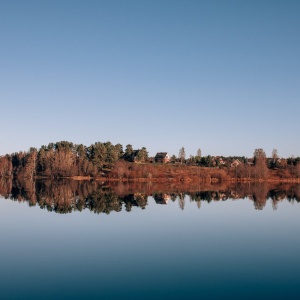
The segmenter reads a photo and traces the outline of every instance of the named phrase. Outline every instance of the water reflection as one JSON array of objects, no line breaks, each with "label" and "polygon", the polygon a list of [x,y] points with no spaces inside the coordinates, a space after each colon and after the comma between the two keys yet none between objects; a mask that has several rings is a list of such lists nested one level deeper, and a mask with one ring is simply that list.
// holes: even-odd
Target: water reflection
[{"label": "water reflection", "polygon": [[136,182],[132,183],[125,182],[111,183],[103,183],[95,181],[78,181],[70,180],[52,181],[48,180],[42,181],[22,181],[0,180],[0,193],[4,198],[22,202],[27,201],[30,207],[38,205],[41,208],[60,213],[67,213],[88,209],[98,214],[103,213],[118,212],[124,209],[129,212],[135,207],[143,209],[147,207],[150,195],[158,205],[165,205],[170,201],[178,201],[179,208],[184,210],[186,200],[194,202],[199,209],[202,201],[210,202],[213,201],[224,201],[228,199],[243,199],[247,198],[253,201],[254,208],[258,210],[262,210],[269,199],[272,203],[273,210],[276,210],[279,202],[285,200],[291,202],[300,202],[300,185],[267,183],[254,183],[234,184],[230,183],[210,184],[189,183],[169,184],[171,185],[156,183],[140,183]]}]

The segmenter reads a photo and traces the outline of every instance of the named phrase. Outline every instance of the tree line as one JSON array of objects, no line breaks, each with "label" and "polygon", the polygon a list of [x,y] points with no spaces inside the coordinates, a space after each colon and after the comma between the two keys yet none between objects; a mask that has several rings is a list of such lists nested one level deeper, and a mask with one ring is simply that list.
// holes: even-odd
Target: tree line
[{"label": "tree line", "polygon": [[[131,144],[127,144],[124,151],[121,144],[113,144],[110,142],[97,142],[88,146],[81,144],[75,144],[65,141],[61,141],[56,143],[50,143],[46,146],[44,145],[39,148],[30,148],[28,152],[23,151],[5,155],[0,157],[0,177],[19,177],[32,179],[37,177],[48,178],[59,178],[79,176],[102,177],[109,177],[109,174],[117,178],[122,177],[130,178],[133,173],[131,170],[134,166],[125,165],[121,162],[126,162],[153,163],[154,159],[149,158],[148,152],[145,147],[135,150]],[[233,156],[228,157],[220,156],[202,156],[201,149],[198,149],[196,155],[186,158],[185,149],[180,147],[178,158],[174,154],[170,159],[169,164],[179,164],[185,166],[197,166],[230,170],[231,176],[238,178],[242,178],[263,179],[269,177],[269,170],[276,170],[278,177],[300,177],[300,157],[292,157],[285,159],[279,158],[278,152],[275,148],[268,159],[264,150],[259,148],[254,151],[252,158]],[[155,171],[150,165],[149,167],[138,168],[137,172],[144,178],[151,178]],[[124,177],[121,173],[124,168]]]},{"label": "tree line", "polygon": [[0,177],[16,177],[33,178],[37,176],[50,178],[56,178],[78,176],[103,176],[118,160],[122,159],[126,161],[134,161],[136,156],[142,160],[147,160],[148,153],[145,147],[139,150],[134,150],[131,144],[127,145],[124,152],[122,144],[113,144],[110,142],[97,142],[87,147],[82,144],[75,144],[65,141],[55,143],[51,143],[47,146],[43,145],[40,149],[31,148],[26,152],[18,152],[0,157]]}]

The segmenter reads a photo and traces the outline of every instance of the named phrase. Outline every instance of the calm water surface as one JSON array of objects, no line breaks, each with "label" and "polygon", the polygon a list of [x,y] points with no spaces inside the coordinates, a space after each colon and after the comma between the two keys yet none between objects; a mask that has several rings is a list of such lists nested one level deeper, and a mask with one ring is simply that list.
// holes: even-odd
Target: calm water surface
[{"label": "calm water surface", "polygon": [[149,196],[145,209],[134,205],[130,212],[126,211],[124,202],[121,211],[97,214],[87,209],[66,214],[61,214],[42,209],[37,205],[30,207],[27,202],[13,201],[0,196],[0,240],[1,273],[0,290],[1,299],[254,299],[300,299],[300,242],[299,238],[300,222],[300,204],[296,201],[284,199],[278,203],[275,211],[271,198],[267,200],[262,210],[255,209],[254,202],[248,198],[222,201],[191,201],[190,195],[167,201],[160,201]]}]

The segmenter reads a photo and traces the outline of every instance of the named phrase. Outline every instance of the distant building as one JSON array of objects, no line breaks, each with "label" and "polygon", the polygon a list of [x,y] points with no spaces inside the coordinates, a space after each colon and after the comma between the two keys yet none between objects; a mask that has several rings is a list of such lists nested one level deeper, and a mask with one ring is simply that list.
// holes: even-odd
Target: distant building
[{"label": "distant building", "polygon": [[219,159],[219,165],[225,165],[226,163],[221,156]]},{"label": "distant building", "polygon": [[241,160],[235,159],[231,164],[230,166],[233,168],[234,167],[236,167],[242,164],[240,161]]},{"label": "distant building", "polygon": [[156,163],[168,163],[170,160],[170,158],[167,152],[158,152],[155,157],[154,159]]}]

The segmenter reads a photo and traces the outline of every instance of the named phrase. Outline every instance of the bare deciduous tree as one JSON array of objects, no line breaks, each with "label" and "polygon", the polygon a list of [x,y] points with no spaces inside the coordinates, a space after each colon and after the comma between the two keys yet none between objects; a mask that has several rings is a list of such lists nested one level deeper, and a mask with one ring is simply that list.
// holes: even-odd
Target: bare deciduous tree
[{"label": "bare deciduous tree", "polygon": [[183,146],[179,151],[179,158],[181,162],[182,164],[183,162],[184,161],[186,156],[185,149]]},{"label": "bare deciduous tree", "polygon": [[265,151],[261,148],[257,148],[259,149],[255,149],[254,154],[254,159],[257,160],[261,159],[265,160],[266,159],[266,155]]},{"label": "bare deciduous tree", "polygon": [[197,151],[197,156],[201,158],[202,154],[200,147]]},{"label": "bare deciduous tree", "polygon": [[268,173],[268,169],[266,163],[266,154],[264,150],[260,148],[259,149],[255,149],[254,154],[254,160],[255,164],[254,169],[254,174],[257,179],[263,179],[267,177]]},{"label": "bare deciduous tree", "polygon": [[278,153],[277,149],[274,148],[272,152],[272,159],[274,164],[276,161],[277,161],[279,157],[278,158]]}]

